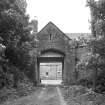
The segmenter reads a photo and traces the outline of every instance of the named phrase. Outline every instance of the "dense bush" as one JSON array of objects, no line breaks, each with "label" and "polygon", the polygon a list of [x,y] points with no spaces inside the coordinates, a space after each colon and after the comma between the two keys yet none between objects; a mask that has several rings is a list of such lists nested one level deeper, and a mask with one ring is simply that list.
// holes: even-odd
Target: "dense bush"
[{"label": "dense bush", "polygon": [[77,81],[77,84],[80,85],[90,88],[91,88],[93,83],[92,84],[92,80],[85,79],[81,79]]}]

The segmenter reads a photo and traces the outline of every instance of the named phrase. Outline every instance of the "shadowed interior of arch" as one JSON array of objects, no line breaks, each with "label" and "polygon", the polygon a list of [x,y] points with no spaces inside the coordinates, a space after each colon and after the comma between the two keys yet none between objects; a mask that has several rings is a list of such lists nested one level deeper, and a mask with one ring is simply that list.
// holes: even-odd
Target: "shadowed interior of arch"
[{"label": "shadowed interior of arch", "polygon": [[51,52],[46,51],[48,52],[42,54],[40,57],[40,66],[39,64],[40,68],[40,76],[41,84],[61,84],[62,82],[62,72],[63,68],[62,70],[63,60],[63,55],[62,54],[50,51]]}]

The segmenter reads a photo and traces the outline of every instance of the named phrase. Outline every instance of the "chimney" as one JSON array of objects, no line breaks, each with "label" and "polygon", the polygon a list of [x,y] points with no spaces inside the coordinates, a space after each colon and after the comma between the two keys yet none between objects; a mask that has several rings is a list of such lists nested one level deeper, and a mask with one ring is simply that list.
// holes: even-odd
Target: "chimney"
[{"label": "chimney", "polygon": [[38,31],[38,21],[35,16],[35,19],[31,20],[31,23],[30,23],[32,30],[33,33],[37,33]]}]

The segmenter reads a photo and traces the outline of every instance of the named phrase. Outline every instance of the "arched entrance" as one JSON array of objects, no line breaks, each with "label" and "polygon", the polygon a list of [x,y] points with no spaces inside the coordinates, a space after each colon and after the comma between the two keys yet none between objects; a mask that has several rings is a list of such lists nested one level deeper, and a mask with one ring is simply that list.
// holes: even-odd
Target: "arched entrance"
[{"label": "arched entrance", "polygon": [[[35,63],[35,80],[38,84],[40,80],[41,77],[42,79],[42,76],[40,74],[45,70],[41,70],[43,64],[44,68],[48,66],[47,71],[46,69],[43,75],[45,74],[46,78],[46,79],[53,78],[54,80],[54,77],[55,79],[54,74],[52,78],[51,75],[50,71],[51,71],[55,72],[56,75],[58,75],[55,70],[57,65],[58,66],[59,66],[57,69],[60,68],[61,68],[61,75],[62,73],[61,78],[63,79],[61,79],[64,84],[74,84],[75,82],[75,75],[74,77],[75,69],[75,48],[73,46],[72,40],[67,36],[55,25],[51,22],[49,22],[41,31],[36,34],[37,38],[39,41],[38,46],[38,50],[41,55],[40,56],[38,55],[39,56],[37,60],[37,63]],[[59,76],[55,77],[58,78],[58,77]],[[60,66],[58,65],[62,65]],[[57,72],[59,72],[58,70]]]},{"label": "arched entrance", "polygon": [[39,67],[39,77],[41,81],[42,84],[61,84],[63,80],[63,75],[64,61],[64,54],[61,52],[57,50],[53,49],[49,49],[44,51],[43,52],[42,50],[41,55],[38,59],[39,65],[38,63]]}]

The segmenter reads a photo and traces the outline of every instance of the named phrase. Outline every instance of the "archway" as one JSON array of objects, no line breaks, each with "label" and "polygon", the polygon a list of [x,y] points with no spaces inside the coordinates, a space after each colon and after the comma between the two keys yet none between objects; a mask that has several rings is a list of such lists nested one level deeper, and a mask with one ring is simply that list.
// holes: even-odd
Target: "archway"
[{"label": "archway", "polygon": [[39,60],[39,77],[41,81],[42,84],[61,84],[63,80],[63,74],[64,60],[64,54],[61,52],[57,50],[53,49],[47,49],[49,50],[45,50],[41,52],[41,57],[40,55],[38,62]]},{"label": "archway", "polygon": [[[37,60],[38,63],[35,64],[35,78],[36,82],[38,82],[39,84],[40,78],[40,64],[43,63],[54,62],[56,61],[57,63],[61,62],[62,64],[62,80],[64,84],[74,84],[75,82],[75,78],[74,74],[75,70],[75,63],[76,65],[75,58],[75,50],[73,46],[75,45],[73,44],[71,39],[59,29],[56,25],[51,22],[49,22],[41,31],[36,34],[37,38],[39,41],[38,46],[38,50],[41,54],[40,58],[39,56]],[[47,72],[46,74],[48,74]],[[49,53],[51,54],[48,54]]]}]

